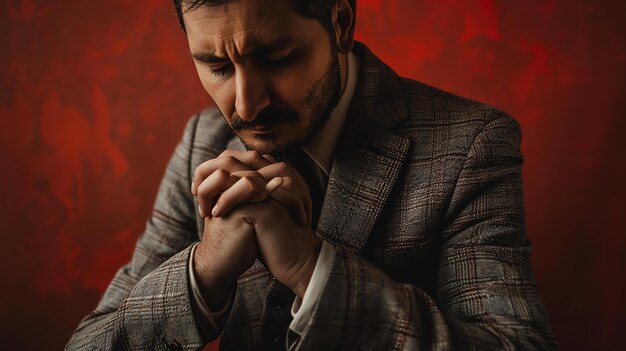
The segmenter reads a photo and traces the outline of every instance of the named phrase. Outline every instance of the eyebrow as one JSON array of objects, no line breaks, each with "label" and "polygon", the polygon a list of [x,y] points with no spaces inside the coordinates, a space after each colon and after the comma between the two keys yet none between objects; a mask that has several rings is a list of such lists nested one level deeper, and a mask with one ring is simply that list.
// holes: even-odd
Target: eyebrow
[{"label": "eyebrow", "polygon": [[[240,57],[263,57],[276,52],[296,46],[296,42],[288,38],[282,38],[280,39],[268,44],[257,45],[253,44],[251,48],[242,53]],[[197,60],[210,63],[221,63],[229,60],[228,58],[217,56],[214,50],[210,50],[210,51],[193,53],[192,57]]]}]

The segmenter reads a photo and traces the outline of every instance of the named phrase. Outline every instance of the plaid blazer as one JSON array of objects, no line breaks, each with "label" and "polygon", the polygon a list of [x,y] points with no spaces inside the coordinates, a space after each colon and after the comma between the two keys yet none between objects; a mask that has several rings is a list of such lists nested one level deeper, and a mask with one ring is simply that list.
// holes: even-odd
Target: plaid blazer
[{"label": "plaid blazer", "polygon": [[[530,265],[531,247],[526,235],[521,174],[520,127],[516,121],[499,110],[399,77],[359,42],[353,50],[360,59],[358,83],[335,154],[317,234],[338,248],[326,286],[302,336],[289,331],[287,348],[306,350],[537,349],[549,349],[557,347]],[[95,310],[82,320],[66,349],[131,349],[152,350],[197,349],[220,335],[220,348],[227,350],[259,349],[261,342],[260,321],[266,302],[269,274],[259,262],[240,278],[231,310],[226,321],[219,321],[217,331],[201,321],[190,297],[188,266],[191,245],[202,237],[203,221],[196,213],[197,204],[189,189],[193,171],[201,163],[218,155],[226,148],[244,149],[214,107],[191,118],[166,170],[150,219],[137,244],[131,261],[118,271]]]}]

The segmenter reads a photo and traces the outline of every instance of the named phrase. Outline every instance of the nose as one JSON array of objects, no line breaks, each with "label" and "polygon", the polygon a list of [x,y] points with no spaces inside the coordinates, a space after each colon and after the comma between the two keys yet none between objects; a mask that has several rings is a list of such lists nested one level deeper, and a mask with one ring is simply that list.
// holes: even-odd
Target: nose
[{"label": "nose", "polygon": [[238,114],[243,120],[248,121],[254,120],[259,112],[269,105],[270,101],[269,95],[267,89],[267,83],[263,75],[253,69],[248,68],[246,69],[241,69],[236,76],[236,91],[235,108]]}]

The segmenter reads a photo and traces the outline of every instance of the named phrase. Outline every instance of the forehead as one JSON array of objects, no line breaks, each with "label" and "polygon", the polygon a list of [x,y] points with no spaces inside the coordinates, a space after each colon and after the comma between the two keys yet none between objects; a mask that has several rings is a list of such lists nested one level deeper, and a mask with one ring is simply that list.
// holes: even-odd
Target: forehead
[{"label": "forehead", "polygon": [[217,54],[233,50],[240,53],[261,45],[278,41],[287,41],[291,38],[295,40],[302,34],[306,27],[312,20],[305,18],[295,11],[291,0],[234,0],[221,5],[209,6],[200,6],[185,12],[183,17],[184,19],[191,50],[208,50],[213,51]]}]

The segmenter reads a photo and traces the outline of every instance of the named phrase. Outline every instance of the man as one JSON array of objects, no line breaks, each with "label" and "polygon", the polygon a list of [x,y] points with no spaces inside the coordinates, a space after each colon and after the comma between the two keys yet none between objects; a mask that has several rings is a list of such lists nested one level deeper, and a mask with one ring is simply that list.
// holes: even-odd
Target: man
[{"label": "man", "polygon": [[67,349],[196,349],[219,336],[222,349],[470,349],[544,349],[555,345],[530,266],[530,246],[525,233],[521,178],[520,132],[517,122],[498,110],[401,78],[354,39],[355,4],[344,0],[240,0],[174,1],[202,84],[217,106],[192,117],[168,167],[145,232],[139,239],[131,262],[120,269],[95,310],[81,322]]}]

